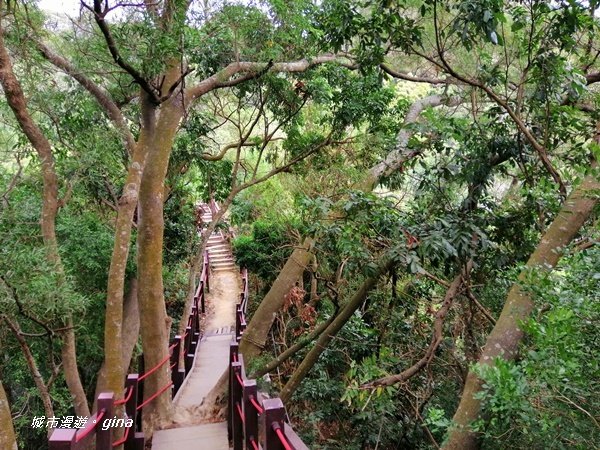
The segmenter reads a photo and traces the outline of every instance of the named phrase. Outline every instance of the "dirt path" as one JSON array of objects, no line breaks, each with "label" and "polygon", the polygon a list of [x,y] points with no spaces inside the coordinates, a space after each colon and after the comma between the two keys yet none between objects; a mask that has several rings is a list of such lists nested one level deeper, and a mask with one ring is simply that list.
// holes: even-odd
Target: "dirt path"
[{"label": "dirt path", "polygon": [[202,331],[203,337],[198,345],[194,363],[194,367],[176,397],[173,406],[172,422],[168,428],[187,426],[214,422],[215,418],[206,416],[206,412],[200,407],[203,399],[216,383],[223,372],[227,367],[232,328],[235,326],[235,306],[239,299],[241,284],[239,272],[235,269],[229,270],[214,271],[211,275],[210,293],[206,296],[207,308],[207,314],[204,327]]}]

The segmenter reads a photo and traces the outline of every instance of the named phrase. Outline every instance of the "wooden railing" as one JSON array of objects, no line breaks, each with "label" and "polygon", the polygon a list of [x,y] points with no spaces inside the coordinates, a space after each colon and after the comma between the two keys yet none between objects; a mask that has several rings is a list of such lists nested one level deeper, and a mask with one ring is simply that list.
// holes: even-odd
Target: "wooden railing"
[{"label": "wooden railing", "polygon": [[229,437],[233,444],[233,450],[298,450],[309,450],[301,440],[286,421],[286,413],[285,408],[280,398],[265,398],[258,392],[256,380],[246,378],[243,354],[239,354],[239,342],[246,327],[246,315],[248,300],[248,274],[246,269],[241,269],[243,287],[240,297],[240,301],[236,306],[236,324],[235,339],[230,345],[229,380],[229,402],[228,425]]},{"label": "wooden railing", "polygon": [[[205,293],[209,291],[209,253],[205,251],[203,269],[195,291],[192,308],[188,318],[185,335],[176,335],[169,343],[169,354],[153,368],[144,372],[143,354],[139,357],[139,373],[127,375],[123,399],[115,401],[114,392],[101,392],[97,399],[97,412],[90,417],[83,428],[55,428],[49,439],[49,450],[75,450],[86,449],[95,441],[95,450],[109,450],[124,444],[124,450],[144,450],[145,438],[142,429],[142,409],[169,388],[173,397],[177,394],[183,382],[192,369],[195,353],[201,337],[200,322],[200,314],[205,312]],[[144,400],[144,378],[164,367],[168,362],[171,381]],[[123,437],[113,442],[113,432],[115,428],[124,428]],[[118,405],[124,405],[126,416],[116,418],[115,412]],[[179,362],[183,352],[183,367],[179,369]]]}]

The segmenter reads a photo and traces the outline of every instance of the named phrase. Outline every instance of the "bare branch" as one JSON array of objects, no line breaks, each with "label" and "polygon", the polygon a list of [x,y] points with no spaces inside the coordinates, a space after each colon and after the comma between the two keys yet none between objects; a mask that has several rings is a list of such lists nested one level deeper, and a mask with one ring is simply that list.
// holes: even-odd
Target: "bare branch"
[{"label": "bare branch", "polygon": [[148,94],[151,101],[158,106],[161,102],[160,91],[147,80],[134,68],[123,59],[119,52],[115,41],[105,20],[108,8],[103,9],[101,0],[94,0],[94,5],[93,9],[82,0],[82,5],[89,10],[93,12],[94,18],[104,37],[112,57],[116,64],[126,71],[144,91]]},{"label": "bare branch", "polygon": [[127,149],[131,156],[136,148],[135,140],[118,105],[114,102],[109,93],[95,83],[63,57],[55,53],[47,46],[39,40],[34,40],[35,44],[42,55],[52,64],[74,79],[96,99],[99,104],[104,110],[120,133]]},{"label": "bare branch", "polygon": [[[240,62],[233,62],[217,73],[203,80],[188,90],[186,96],[190,101],[197,98],[212,90],[224,87],[231,87],[253,78],[260,76],[268,71],[273,72],[284,72],[291,73],[302,72],[317,65],[332,62],[336,63],[349,68],[355,68],[347,59],[333,54],[325,54],[311,59],[303,59],[295,61],[274,63]],[[231,78],[237,74],[242,74],[237,78],[232,80]]]}]

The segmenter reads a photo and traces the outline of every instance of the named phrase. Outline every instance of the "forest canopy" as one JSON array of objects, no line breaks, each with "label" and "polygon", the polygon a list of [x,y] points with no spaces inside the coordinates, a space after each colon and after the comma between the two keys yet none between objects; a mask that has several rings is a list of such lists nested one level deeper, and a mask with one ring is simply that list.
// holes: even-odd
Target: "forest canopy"
[{"label": "forest canopy", "polygon": [[[593,449],[600,443],[600,256],[598,219],[600,136],[600,1],[563,0],[291,0],[229,1],[147,0],[136,2],[82,0],[70,14],[52,12],[36,0],[0,0],[0,449],[47,449],[50,429],[32,427],[32,417],[91,416],[99,392],[123,393],[126,374],[152,366],[169,357],[169,338],[183,333],[207,246],[214,232],[230,237],[236,264],[249,270],[248,324],[240,342],[248,373],[259,379],[259,389],[283,400],[291,423],[308,448],[318,449]],[[168,391],[143,410],[146,436],[168,425],[173,409]],[[148,375],[144,387],[146,396],[170,382],[167,370]],[[203,405],[219,412],[227,384],[222,377]],[[221,208],[202,228],[198,206],[213,199]]]}]

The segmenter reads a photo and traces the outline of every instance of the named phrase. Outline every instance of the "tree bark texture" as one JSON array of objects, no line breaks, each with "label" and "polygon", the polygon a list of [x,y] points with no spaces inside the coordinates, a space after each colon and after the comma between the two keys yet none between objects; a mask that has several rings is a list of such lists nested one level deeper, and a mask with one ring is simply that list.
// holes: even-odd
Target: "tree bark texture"
[{"label": "tree bark texture", "polygon": [[10,407],[6,393],[3,387],[2,381],[0,381],[0,448],[7,450],[18,450],[15,433],[13,425]]},{"label": "tree bark texture", "polygon": [[286,296],[295,285],[297,281],[302,275],[306,267],[313,258],[312,250],[313,238],[306,238],[301,246],[296,248],[288,259],[269,291],[262,301],[249,323],[242,337],[240,344],[240,351],[244,356],[245,360],[248,361],[253,357],[259,355],[263,349],[267,340],[268,334],[274,321],[276,313],[282,308]]},{"label": "tree bark texture", "polygon": [[[138,203],[138,198],[141,180],[149,145],[153,141],[155,125],[154,109],[148,107],[143,91],[141,95],[143,106],[142,126],[139,141],[135,147],[122,194],[119,200],[114,238],[114,243],[108,277],[104,335],[104,362],[103,366],[105,378],[102,388],[117,393],[117,399],[123,390],[125,375],[125,369],[122,352],[123,306],[125,275],[130,248],[133,215]],[[139,318],[133,319],[129,316],[124,316],[129,320],[138,320],[139,328]]]},{"label": "tree bark texture", "polygon": [[[168,331],[170,327],[170,321],[166,312],[162,276],[164,218],[163,214],[164,196],[164,183],[173,142],[183,111],[179,98],[177,95],[159,108],[154,137],[148,144],[148,153],[141,181],[139,197],[138,254],[139,305],[141,332],[146,371],[158,365],[168,354]],[[145,431],[149,437],[155,428],[166,420],[171,410],[171,395],[168,389],[145,407],[143,413]],[[168,365],[164,365],[161,369],[156,371],[145,380],[144,395],[146,399],[165,387],[170,381]],[[146,104],[150,114],[154,114],[152,105]]]},{"label": "tree bark texture", "polygon": [[[539,244],[529,259],[517,282],[511,287],[502,311],[494,327],[487,338],[486,344],[479,360],[480,365],[494,365],[494,358],[514,359],[524,334],[518,324],[528,319],[534,307],[533,298],[521,288],[520,283],[524,281],[531,270],[548,270],[554,267],[560,259],[563,248],[569,244],[579,231],[597,203],[596,195],[593,191],[600,189],[600,181],[593,174],[587,176],[583,181],[567,198],[558,214],[542,238]],[[481,381],[473,371],[469,371],[460,402],[454,416],[455,427],[450,431],[449,438],[443,448],[447,450],[469,450],[478,448],[477,436],[469,428],[470,424],[479,417],[481,406],[480,400],[473,398],[481,388]]]},{"label": "tree bark texture", "polygon": [[[138,341],[140,327],[138,301],[138,285],[137,278],[133,278],[129,282],[128,292],[124,299],[122,316],[128,319],[121,324],[121,347],[122,365],[124,376],[126,375],[131,361],[134,349]],[[107,382],[107,369],[105,360],[101,367],[97,380],[95,399],[102,391],[108,391]]]}]

